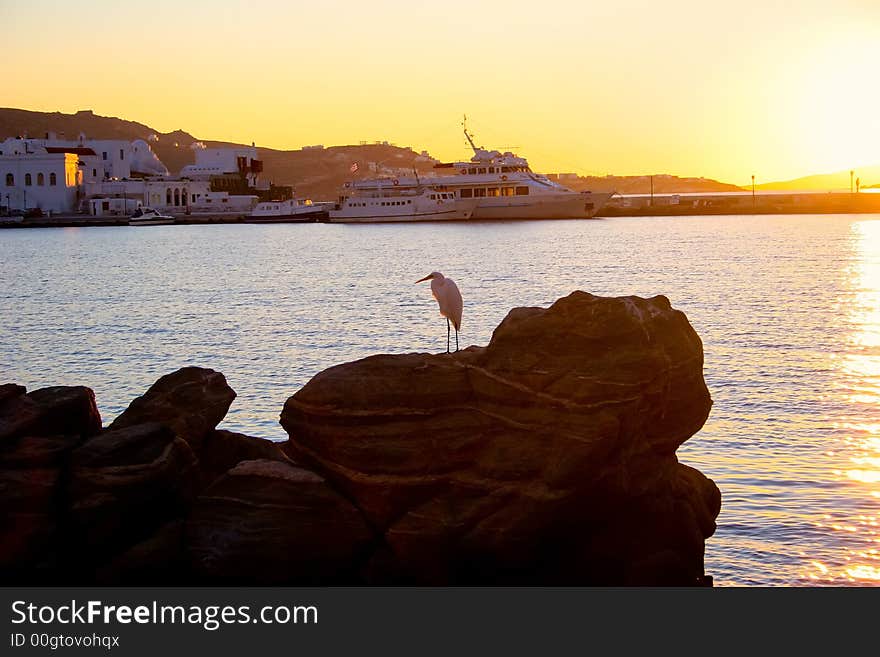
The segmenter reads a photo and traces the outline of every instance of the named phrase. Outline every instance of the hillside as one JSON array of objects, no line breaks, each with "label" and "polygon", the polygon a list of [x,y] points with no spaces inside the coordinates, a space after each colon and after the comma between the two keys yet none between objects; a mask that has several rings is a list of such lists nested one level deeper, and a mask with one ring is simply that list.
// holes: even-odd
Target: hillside
[{"label": "hillside", "polygon": [[[416,161],[418,154],[413,151],[386,144],[368,144],[364,145],[338,146],[323,149],[286,151],[259,147],[259,154],[264,163],[264,178],[278,185],[293,185],[299,194],[322,199],[332,199],[336,197],[342,184],[351,177],[350,166],[357,161],[360,168],[358,176],[370,175],[370,162],[381,171],[392,168],[410,169],[415,165],[422,173],[430,168],[430,163]],[[98,116],[88,109],[71,114],[37,112],[11,108],[0,108],[0,140],[13,136],[44,137],[47,132],[55,132],[58,138],[75,139],[82,132],[90,138],[135,140],[144,139],[154,133],[159,139],[150,145],[171,173],[177,173],[183,166],[194,163],[192,144],[200,141],[209,147],[242,146],[236,143],[201,140],[182,130],[166,133],[162,133],[144,124],[112,117]]]},{"label": "hillside", "polygon": [[[755,185],[757,190],[772,190],[795,191],[801,190],[822,191],[850,191],[850,170],[846,170],[833,173],[813,175],[786,181],[779,181]],[[854,169],[853,181],[858,177],[861,181],[861,187],[866,188],[880,184],[880,165]],[[741,189],[752,189],[745,186]]]},{"label": "hillside", "polygon": [[[394,170],[410,170],[415,166],[420,173],[430,171],[431,164],[412,150],[383,143],[327,147],[323,149],[283,150],[259,147],[260,156],[264,163],[264,178],[277,185],[290,185],[295,187],[297,194],[321,200],[335,200],[343,183],[351,179],[350,166],[357,161],[359,170],[355,177],[369,177],[377,172],[393,175]],[[158,140],[151,143],[152,148],[171,172],[176,173],[184,166],[194,162],[192,143],[200,141],[210,147],[241,145],[235,143],[202,140],[182,130],[162,133],[142,123],[97,115],[89,109],[72,114],[38,112],[11,108],[0,108],[0,139],[16,136],[44,137],[46,132],[55,132],[59,138],[75,139],[83,131],[89,138],[134,140],[156,135]],[[613,191],[624,193],[650,193],[650,178],[646,176],[606,176],[602,177],[581,177],[563,180],[564,184],[578,190]],[[701,178],[681,178],[665,175],[654,175],[654,193],[737,191],[736,186]]]},{"label": "hillside", "polygon": [[[651,176],[618,176],[609,175],[602,177],[597,176],[579,177],[575,180],[567,179],[560,182],[573,189],[580,191],[587,190],[597,192],[616,192],[620,194],[649,194],[651,190]],[[658,194],[714,192],[741,191],[736,185],[729,184],[710,179],[688,177],[684,178],[663,174],[653,175],[653,193]]]},{"label": "hillside", "polygon": [[0,139],[17,136],[26,136],[34,138],[43,138],[47,132],[55,132],[59,139],[70,139],[75,140],[80,133],[85,133],[87,137],[101,139],[145,139],[153,133],[160,137],[158,142],[151,143],[151,147],[172,173],[195,160],[188,145],[196,141],[194,137],[180,130],[165,134],[141,123],[116,118],[96,115],[90,110],[82,110],[73,114],[66,114],[59,112],[47,113],[9,108],[0,108]]}]

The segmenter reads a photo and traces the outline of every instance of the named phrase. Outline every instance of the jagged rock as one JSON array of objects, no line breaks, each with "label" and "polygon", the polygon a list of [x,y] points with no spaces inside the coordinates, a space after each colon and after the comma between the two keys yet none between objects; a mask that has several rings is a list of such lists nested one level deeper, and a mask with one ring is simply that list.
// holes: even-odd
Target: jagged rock
[{"label": "jagged rock", "polygon": [[317,474],[291,464],[272,460],[242,461],[202,494],[193,508],[187,527],[188,550],[196,577],[213,582],[260,584],[322,584],[352,581],[372,535],[361,513],[347,500],[336,492]]},{"label": "jagged rock", "polygon": [[144,540],[134,545],[118,556],[98,568],[95,576],[98,584],[105,585],[178,586],[189,581],[190,573],[185,550],[184,533],[184,520],[176,519],[162,526]]},{"label": "jagged rock", "polygon": [[119,429],[147,422],[159,422],[168,426],[180,437],[187,441],[193,449],[197,451],[207,433],[215,428],[225,416],[236,394],[228,385],[223,374],[210,369],[194,367],[185,367],[158,379],[144,395],[134,400],[130,405],[111,425],[110,429]]},{"label": "jagged rock", "polygon": [[33,584],[37,582],[25,582],[24,578],[33,576],[35,570],[50,567],[53,560],[54,549],[53,540],[57,531],[58,515],[56,500],[61,470],[56,467],[10,467],[4,464],[0,468],[0,551],[0,581],[9,583],[16,581]]},{"label": "jagged rock", "polygon": [[101,428],[101,420],[92,389],[80,386],[71,387],[65,386],[47,387],[24,394],[16,394],[21,387],[7,387],[6,398],[0,405],[0,449],[8,447],[8,441],[25,436],[66,435],[85,437],[97,433]]},{"label": "jagged rock", "polygon": [[33,467],[63,467],[70,453],[82,440],[78,435],[57,435],[55,436],[28,436],[15,440],[5,449],[0,449],[0,470],[28,468]]},{"label": "jagged rock", "polygon": [[76,445],[101,429],[101,421],[92,390],[84,387],[50,387],[27,393],[24,387],[13,384],[0,385],[0,519],[0,580],[37,583],[42,572],[52,572],[59,554],[58,534],[62,511],[62,487],[67,458]]},{"label": "jagged rock", "polygon": [[187,442],[176,436],[170,428],[157,422],[108,430],[88,440],[72,453],[69,492],[69,536],[84,563],[98,563],[144,540],[164,524],[185,514],[195,495],[198,482],[197,460]]},{"label": "jagged rock", "polygon": [[713,482],[676,461],[675,449],[703,426],[712,403],[702,375],[702,343],[682,313],[672,309],[667,298],[603,298],[577,291],[546,308],[515,308],[495,331],[489,345],[449,355],[412,354],[376,356],[331,368],[319,374],[285,403],[281,421],[290,438],[284,450],[331,481],[363,511],[372,526],[382,532],[388,550],[366,571],[381,582],[391,577],[422,583],[697,584],[703,574],[703,542],[713,532],[720,496]]},{"label": "jagged rock", "polygon": [[205,484],[209,484],[213,482],[239,463],[246,460],[271,460],[294,464],[291,460],[281,449],[279,443],[265,439],[225,430],[213,430],[207,434],[199,452],[199,465]]},{"label": "jagged rock", "polygon": [[0,406],[8,400],[26,394],[26,387],[12,383],[0,385]]}]

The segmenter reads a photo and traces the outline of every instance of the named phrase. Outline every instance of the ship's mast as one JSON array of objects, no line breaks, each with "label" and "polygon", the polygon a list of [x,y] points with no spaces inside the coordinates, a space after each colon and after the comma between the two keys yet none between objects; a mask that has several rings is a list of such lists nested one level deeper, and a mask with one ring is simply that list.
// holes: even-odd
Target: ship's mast
[{"label": "ship's mast", "polygon": [[472,137],[467,130],[466,121],[467,120],[466,115],[464,115],[462,124],[465,136],[474,152],[477,153],[478,149],[475,145]]}]

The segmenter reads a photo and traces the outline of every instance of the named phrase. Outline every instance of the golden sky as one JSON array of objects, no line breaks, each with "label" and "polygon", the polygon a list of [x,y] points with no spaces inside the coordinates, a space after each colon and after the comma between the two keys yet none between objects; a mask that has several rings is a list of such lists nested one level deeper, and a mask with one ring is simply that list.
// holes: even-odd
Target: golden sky
[{"label": "golden sky", "polygon": [[322,0],[318,2],[205,0],[133,2],[94,0],[68,2],[0,0],[4,63],[0,84],[0,106],[71,113],[83,108],[144,123],[164,132],[182,128],[202,139],[230,140],[280,149],[386,140],[452,160],[470,157],[459,125],[464,112],[479,143],[492,148],[514,147],[537,171],[616,175],[662,173],[711,177],[739,184],[789,178],[880,163],[880,0],[698,0],[629,0],[529,2],[514,0]]}]

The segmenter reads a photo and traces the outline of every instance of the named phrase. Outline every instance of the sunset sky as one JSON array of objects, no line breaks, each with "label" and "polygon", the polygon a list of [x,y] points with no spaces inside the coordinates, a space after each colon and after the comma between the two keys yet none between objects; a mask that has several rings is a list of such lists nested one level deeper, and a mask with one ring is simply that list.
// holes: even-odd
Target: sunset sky
[{"label": "sunset sky", "polygon": [[0,106],[71,113],[83,108],[144,123],[164,132],[182,128],[202,139],[230,140],[280,149],[386,140],[451,160],[470,156],[459,125],[464,112],[480,144],[517,150],[538,170],[620,175],[658,173],[704,176],[744,185],[751,179],[777,180],[880,163],[880,0],[743,0],[727,3],[704,0],[641,0],[528,2],[485,0],[426,2],[391,0],[322,0],[318,2],[196,0],[21,2],[0,0],[4,61]]}]

